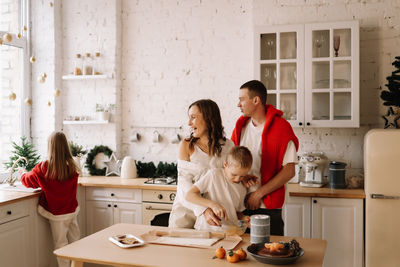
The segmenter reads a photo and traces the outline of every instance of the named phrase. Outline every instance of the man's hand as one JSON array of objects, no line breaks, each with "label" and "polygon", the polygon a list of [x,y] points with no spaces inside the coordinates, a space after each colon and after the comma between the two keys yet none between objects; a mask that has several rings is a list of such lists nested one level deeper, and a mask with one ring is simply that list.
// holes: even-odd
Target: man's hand
[{"label": "man's hand", "polygon": [[262,198],[257,191],[250,193],[247,198],[246,203],[246,208],[250,210],[255,210],[259,208],[261,203]]},{"label": "man's hand", "polygon": [[258,182],[258,178],[256,176],[252,175],[245,175],[247,176],[243,177],[241,181],[243,185],[247,188],[251,188],[250,187],[257,184]]},{"label": "man's hand", "polygon": [[207,208],[204,212],[203,214],[208,224],[214,226],[220,226],[221,224],[220,220],[214,213],[211,208]]}]

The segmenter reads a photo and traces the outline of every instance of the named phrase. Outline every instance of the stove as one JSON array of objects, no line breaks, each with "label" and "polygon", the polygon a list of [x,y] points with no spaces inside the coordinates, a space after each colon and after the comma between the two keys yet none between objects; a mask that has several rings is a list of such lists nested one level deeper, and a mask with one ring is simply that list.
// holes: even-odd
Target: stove
[{"label": "stove", "polygon": [[164,178],[147,178],[149,179],[144,182],[146,184],[150,184],[167,185],[177,185],[177,179],[175,178],[170,177],[166,177]]}]

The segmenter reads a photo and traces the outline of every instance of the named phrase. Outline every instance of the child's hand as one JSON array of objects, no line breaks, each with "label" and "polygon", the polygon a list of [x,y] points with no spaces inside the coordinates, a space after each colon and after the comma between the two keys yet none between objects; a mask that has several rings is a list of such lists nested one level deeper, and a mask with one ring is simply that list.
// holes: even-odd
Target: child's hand
[{"label": "child's hand", "polygon": [[248,223],[250,223],[250,217],[245,215],[240,219]]},{"label": "child's hand", "polygon": [[251,188],[250,187],[257,184],[258,182],[258,178],[256,176],[252,175],[247,175],[241,179],[242,184],[247,188]]},{"label": "child's hand", "polygon": [[224,207],[217,203],[214,203],[214,204],[210,206],[210,207],[214,213],[216,215],[220,218],[223,219],[228,220],[228,217],[226,211]]}]

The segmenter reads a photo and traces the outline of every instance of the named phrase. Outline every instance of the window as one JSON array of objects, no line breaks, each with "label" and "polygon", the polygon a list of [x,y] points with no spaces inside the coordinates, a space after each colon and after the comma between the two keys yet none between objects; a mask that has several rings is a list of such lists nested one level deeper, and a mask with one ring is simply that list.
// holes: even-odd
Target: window
[{"label": "window", "polygon": [[[30,71],[29,54],[28,5],[28,0],[0,0],[0,36],[2,44],[0,44],[0,171],[4,170],[3,163],[9,159],[13,141],[20,143],[20,137],[25,136],[29,137],[29,116],[30,112],[29,107],[24,104],[24,99],[30,96],[29,89],[29,75]],[[5,34],[11,35],[11,41],[7,40]]]}]

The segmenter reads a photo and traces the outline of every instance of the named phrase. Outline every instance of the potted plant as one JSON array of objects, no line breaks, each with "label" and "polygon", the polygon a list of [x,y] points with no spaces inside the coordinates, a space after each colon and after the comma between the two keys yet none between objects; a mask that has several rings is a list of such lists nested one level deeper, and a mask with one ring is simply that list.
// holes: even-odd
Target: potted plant
[{"label": "potted plant", "polygon": [[102,104],[96,103],[96,111],[98,115],[98,119],[103,121],[107,121],[109,120],[111,111],[113,111],[115,107],[115,105],[113,104]]},{"label": "potted plant", "polygon": [[87,153],[87,150],[85,150],[84,151],[83,146],[77,144],[71,141],[69,143],[69,147],[72,155],[79,169],[79,174],[82,174],[81,168],[82,170],[81,161],[82,157]]}]

